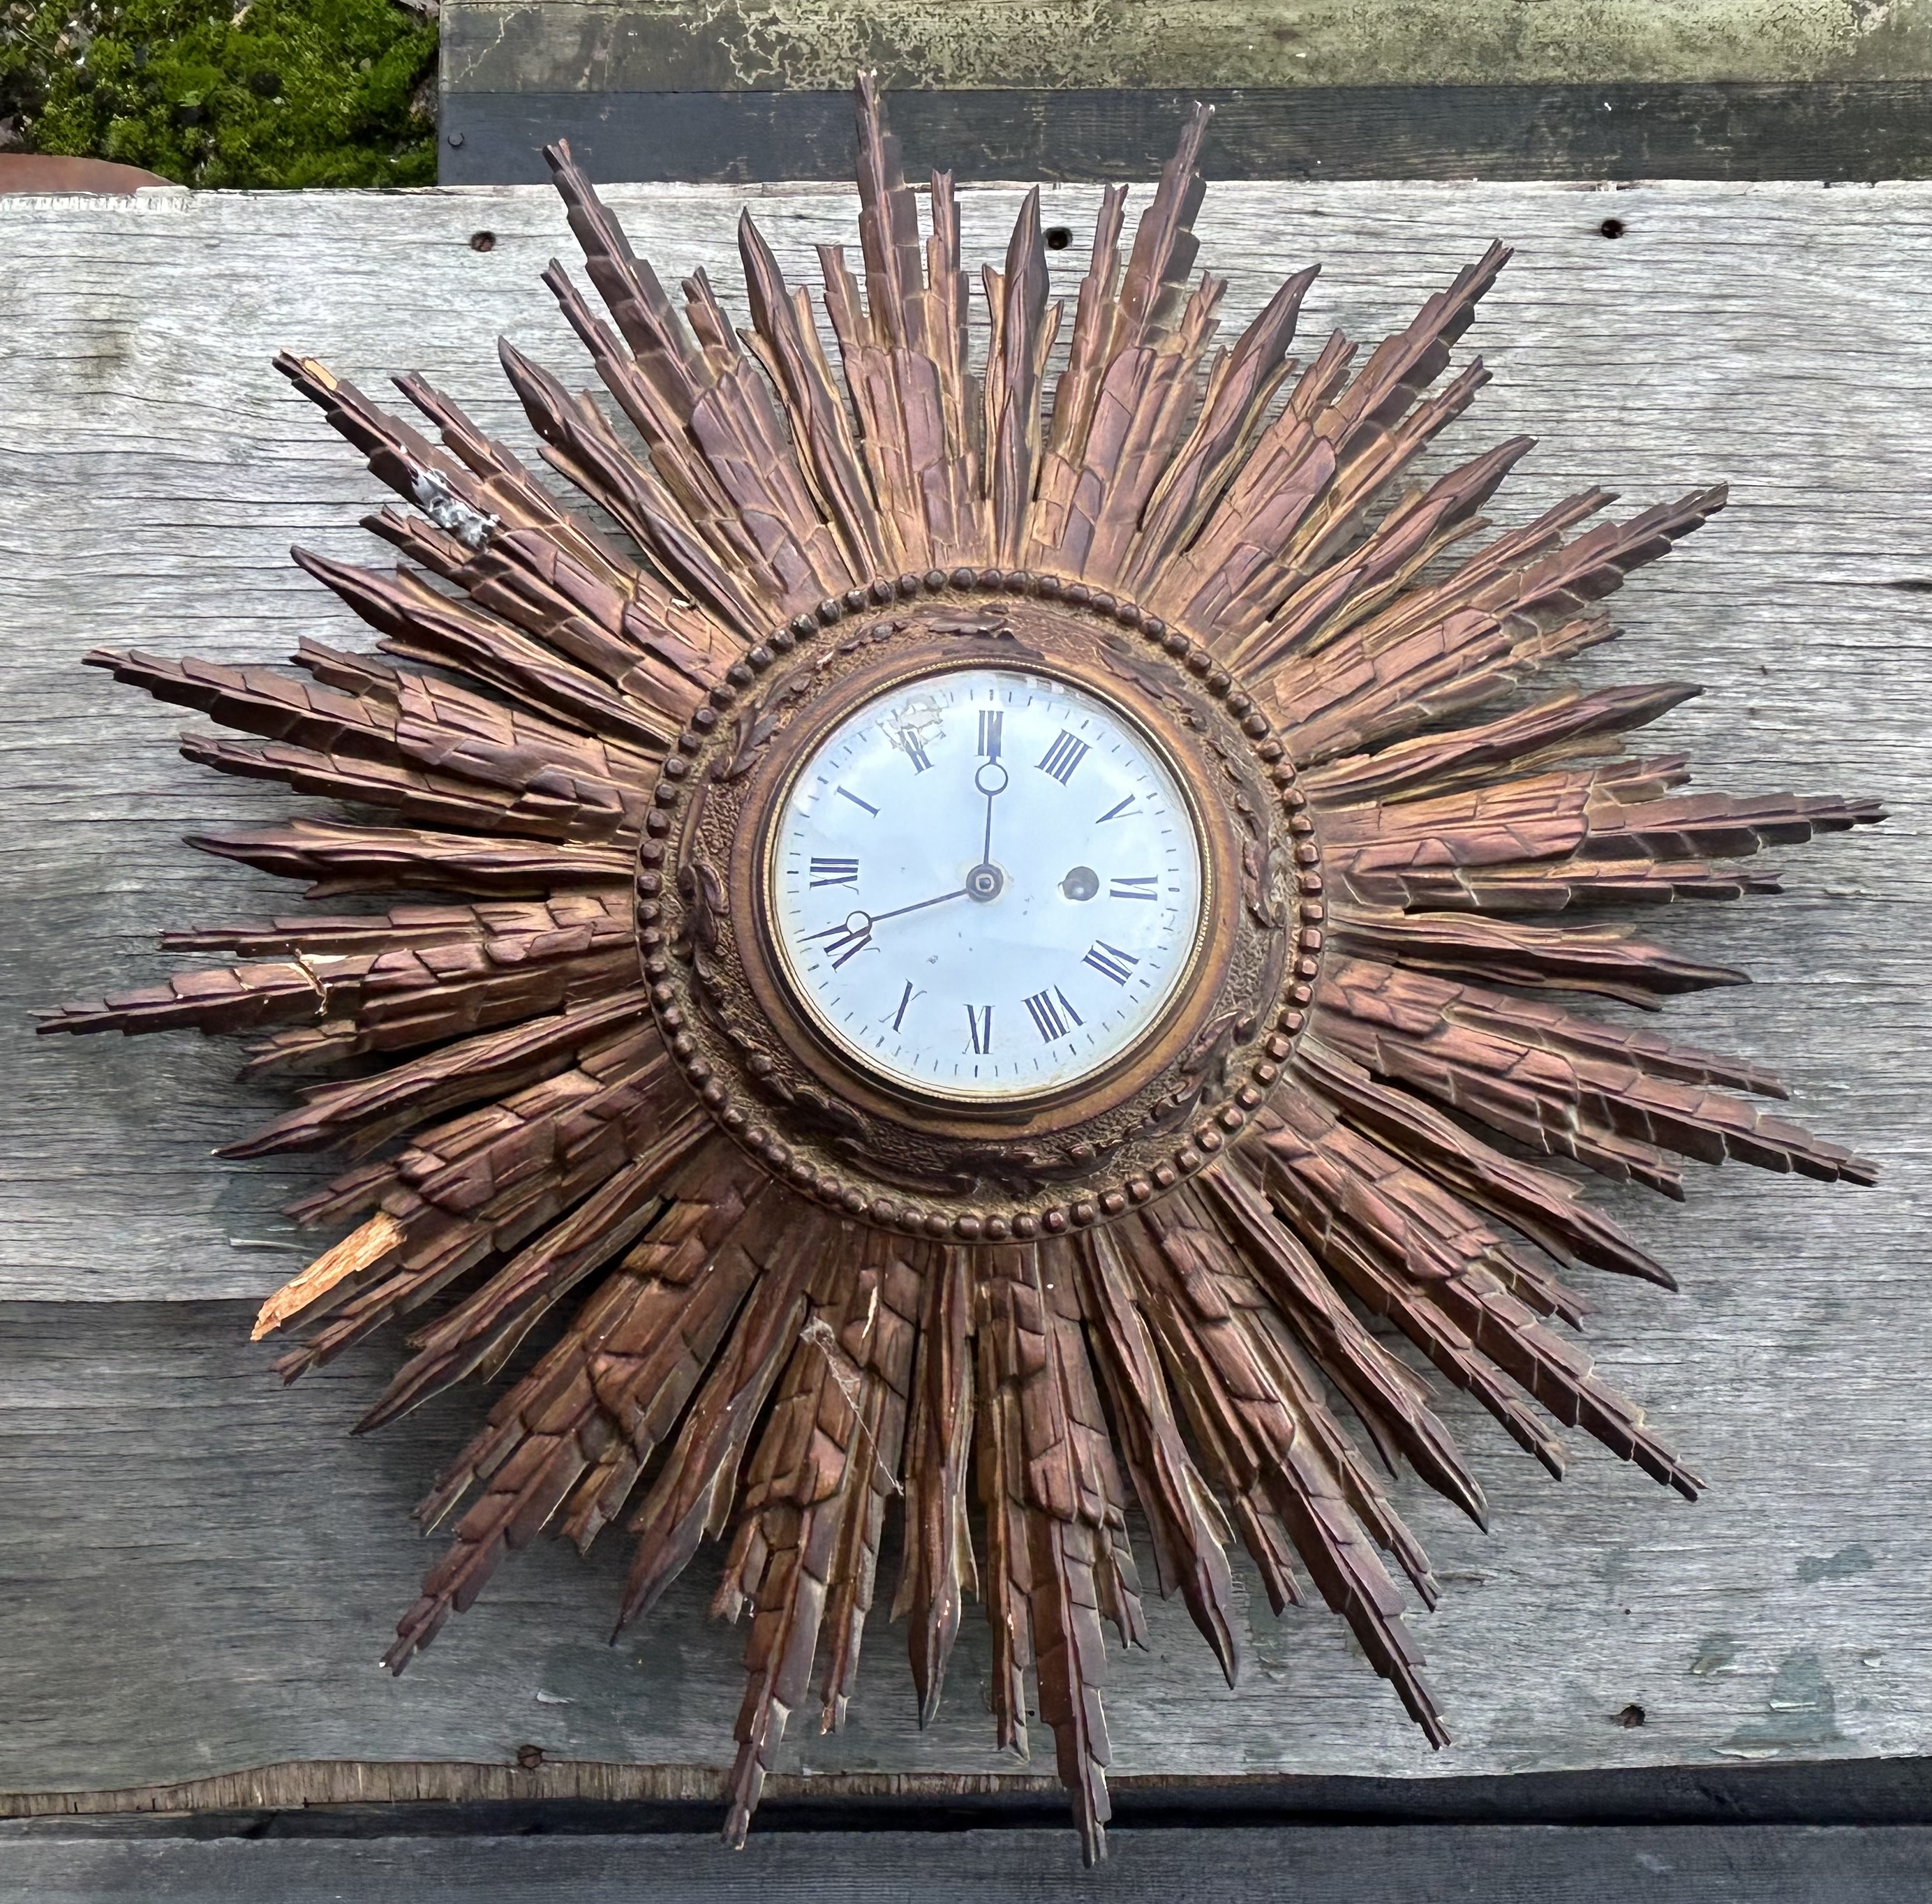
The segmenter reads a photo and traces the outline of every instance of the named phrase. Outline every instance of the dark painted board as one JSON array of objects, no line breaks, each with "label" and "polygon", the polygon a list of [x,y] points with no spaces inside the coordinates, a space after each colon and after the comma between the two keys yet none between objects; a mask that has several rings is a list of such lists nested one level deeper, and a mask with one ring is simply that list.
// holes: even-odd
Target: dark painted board
[{"label": "dark painted board", "polygon": [[[1028,89],[905,91],[890,101],[911,172],[948,167],[961,179],[1152,178],[1172,151],[1178,126],[1197,97],[1216,106],[1202,166],[1210,179],[1794,179],[1840,181],[1932,176],[1932,80],[1808,82],[1302,87],[1265,89]],[[439,174],[445,184],[506,184],[544,180],[542,145],[565,136],[596,177],[637,181],[843,180],[850,175],[853,110],[846,92],[585,91],[445,91]]]},{"label": "dark painted board", "polygon": [[1083,1873],[1062,1839],[1035,1833],[976,1830],[954,1835],[757,1833],[741,1854],[707,1840],[522,1837],[462,1840],[391,1838],[367,1842],[138,1840],[39,1835],[0,1842],[0,1898],[14,1904],[248,1904],[270,1898],[280,1904],[677,1904],[777,1899],[851,1904],[897,1904],[911,1898],[1009,1904],[1070,1897],[1154,1904],[1212,1897],[1219,1904],[1280,1899],[1307,1904],[1535,1904],[1582,1897],[1593,1904],[1922,1904],[1932,1879],[1932,1828],[1742,1827],[1562,1828],[1413,1827],[1114,1832],[1109,1864]]}]

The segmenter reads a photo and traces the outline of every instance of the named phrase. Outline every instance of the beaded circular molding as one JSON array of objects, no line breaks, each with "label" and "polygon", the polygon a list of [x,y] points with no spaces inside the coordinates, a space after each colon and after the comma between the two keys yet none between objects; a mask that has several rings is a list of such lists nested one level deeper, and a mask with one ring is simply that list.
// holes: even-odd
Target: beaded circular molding
[{"label": "beaded circular molding", "polygon": [[[695,712],[664,763],[639,852],[639,940],[658,1021],[672,1055],[723,1128],[802,1192],[854,1217],[911,1234],[976,1242],[1060,1234],[1143,1205],[1200,1169],[1267,1099],[1306,1021],[1322,940],[1322,878],[1305,798],[1272,724],[1207,650],[1132,604],[1048,574],[963,568],[878,582],[821,604],[752,648]],[[1154,722],[1202,816],[1215,900],[1187,985],[1129,1064],[1024,1116],[995,1107],[991,1125],[892,1088],[821,1048],[776,985],[757,898],[760,816],[769,814],[818,703],[964,656],[1012,668],[1060,673],[1123,697],[1142,721]]]},{"label": "beaded circular molding", "polygon": [[[275,1368],[291,1379],[392,1322],[409,1355],[364,1426],[472,1375],[503,1378],[490,1416],[434,1486],[424,1518],[455,1518],[387,1658],[400,1672],[514,1549],[547,1528],[585,1546],[622,1520],[634,1542],[621,1618],[643,1614],[710,1537],[725,1542],[715,1606],[750,1618],[726,1830],[742,1840],[790,1715],[843,1722],[889,1514],[899,1516],[906,1621],[922,1720],[937,1710],[965,1601],[976,1594],[992,1633],[990,1700],[1002,1746],[1023,1748],[1035,1714],[1051,1733],[1087,1857],[1100,1854],[1108,1756],[1105,1628],[1144,1644],[1133,1528],[1232,1683],[1259,1603],[1234,1582],[1238,1546],[1276,1612],[1302,1598],[1298,1565],[1432,1743],[1448,1738],[1403,1613],[1398,1576],[1426,1607],[1438,1592],[1384,1486],[1389,1463],[1478,1520],[1481,1492],[1420,1371],[1469,1393],[1552,1473],[1562,1471],[1555,1420],[1594,1437],[1686,1496],[1700,1486],[1641,1411],[1593,1375],[1569,1335],[1585,1308],[1571,1271],[1669,1275],[1585,1197],[1576,1168],[1682,1193],[1681,1157],[1868,1180],[1871,1167],[1751,1100],[1777,1088],[1757,1066],[1589,1015],[1590,994],[1640,1005],[1742,976],[1681,958],[1600,909],[1692,896],[1734,897],[1771,883],[1735,862],[1778,842],[1880,817],[1871,801],[1684,791],[1682,760],[1629,754],[1624,739],[1689,693],[1680,683],[1521,689],[1611,632],[1598,603],[1724,500],[1719,489],[1587,527],[1600,490],[1481,540],[1482,511],[1529,445],[1517,439],[1417,484],[1406,480],[1485,380],[1454,350],[1508,255],[1496,247],[1358,362],[1338,334],[1297,364],[1290,346],[1314,272],[1293,277],[1211,355],[1223,283],[1191,280],[1205,112],[1198,110],[1123,254],[1125,187],[1102,197],[1089,259],[1066,258],[1056,299],[1036,191],[987,271],[983,352],[970,326],[958,205],[937,174],[923,225],[870,82],[859,95],[860,275],[823,249],[824,334],[748,216],[740,225],[748,325],[694,274],[677,310],[564,148],[548,155],[608,319],[557,265],[545,277],[623,421],[512,345],[501,359],[551,469],[581,493],[586,513],[415,377],[398,380],[434,442],[308,358],[278,364],[412,507],[367,518],[405,565],[373,571],[296,552],[378,637],[379,653],[304,641],[292,675],[138,654],[88,658],[257,740],[190,736],[191,758],[344,802],[348,808],[195,842],[317,895],[380,896],[344,910],[177,936],[229,961],[49,1018],[48,1030],[195,1027],[252,1039],[256,1073],[309,1078],[299,1102],[225,1154],[344,1146],[348,1167],[296,1208],[303,1220],[352,1228],[263,1306],[257,1335],[294,1330]],[[931,780],[878,740],[904,815],[880,825],[879,879],[828,927],[814,907],[848,880],[852,834],[807,813],[813,765],[896,709],[1019,695],[999,732],[1053,736],[1048,713],[1091,724],[1094,784],[1142,772],[1148,826],[1181,832],[1168,877],[1069,844],[1120,838],[1032,769],[1071,772],[1064,728],[1020,773],[970,768],[963,733]],[[1003,986],[999,1083],[880,1052],[879,963],[822,976],[892,921],[893,957]],[[950,773],[986,797],[978,859],[917,804]],[[1076,936],[1106,917],[1142,938],[1130,994],[1124,948]],[[849,982],[874,1042],[845,1034],[825,1002]],[[992,1005],[964,1006],[968,1057],[994,1051]]]}]

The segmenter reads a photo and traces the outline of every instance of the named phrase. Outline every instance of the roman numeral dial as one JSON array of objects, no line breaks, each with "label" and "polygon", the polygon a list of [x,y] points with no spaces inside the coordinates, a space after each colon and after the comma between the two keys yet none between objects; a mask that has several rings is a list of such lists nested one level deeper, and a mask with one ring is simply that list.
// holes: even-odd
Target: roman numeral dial
[{"label": "roman numeral dial", "polygon": [[1120,1061],[1158,1030],[1190,968],[1201,931],[1204,882],[1198,835],[1178,774],[1132,713],[1103,693],[1046,673],[973,660],[888,687],[818,736],[794,769],[766,835],[766,928],[785,982],[824,1042],[878,1085],[989,1104],[1058,1091]]}]

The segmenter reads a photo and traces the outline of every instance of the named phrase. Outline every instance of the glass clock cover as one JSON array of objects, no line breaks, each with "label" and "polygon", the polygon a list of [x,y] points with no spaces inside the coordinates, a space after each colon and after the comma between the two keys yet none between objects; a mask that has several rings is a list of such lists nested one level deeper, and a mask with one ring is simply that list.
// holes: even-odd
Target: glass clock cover
[{"label": "glass clock cover", "polygon": [[851,1059],[881,1077],[926,1093],[981,1101],[1048,1093],[1088,1078],[1126,1054],[1159,1021],[1188,969],[1203,921],[1202,860],[1195,826],[1172,769],[1141,727],[1100,696],[1046,674],[968,666],[896,686],[845,717],[801,765],[778,810],[768,851],[772,934],[795,992],[818,1028]]}]

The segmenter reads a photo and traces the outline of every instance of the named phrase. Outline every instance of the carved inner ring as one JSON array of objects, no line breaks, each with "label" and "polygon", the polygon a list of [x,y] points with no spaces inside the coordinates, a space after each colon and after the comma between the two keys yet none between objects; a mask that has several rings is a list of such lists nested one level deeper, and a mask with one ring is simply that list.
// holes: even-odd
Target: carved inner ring
[{"label": "carved inner ring", "polygon": [[[638,855],[638,934],[652,1008],[670,1053],[723,1129],[796,1189],[866,1222],[938,1237],[1021,1239],[1106,1220],[1155,1198],[1204,1165],[1265,1103],[1304,1026],[1318,962],[1325,907],[1318,859],[1292,763],[1251,697],[1194,641],[1135,607],[1048,575],[962,569],[880,581],[800,616],[748,654],[695,713],[663,766]],[[761,861],[744,849],[773,810],[772,793],[828,704],[862,701],[885,679],[948,660],[1024,672],[1043,664],[1127,709],[1158,739],[1193,805],[1207,846],[1203,874],[1214,880],[1198,970],[1184,1002],[1118,1073],[994,1126],[831,1065],[770,965],[757,912]]]}]

